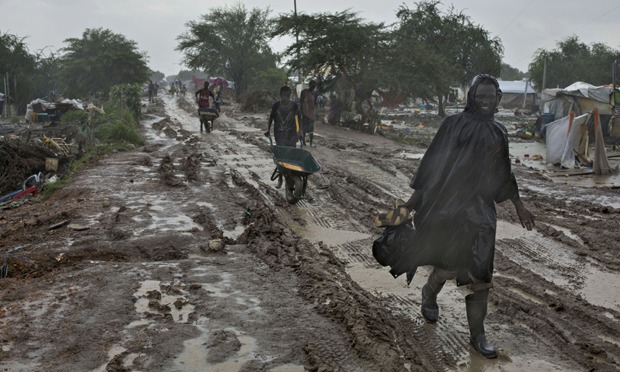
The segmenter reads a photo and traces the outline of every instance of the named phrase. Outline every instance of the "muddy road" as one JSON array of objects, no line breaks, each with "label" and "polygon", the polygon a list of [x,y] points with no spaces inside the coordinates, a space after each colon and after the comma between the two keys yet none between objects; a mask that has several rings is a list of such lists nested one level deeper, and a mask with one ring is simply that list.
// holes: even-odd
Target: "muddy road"
[{"label": "muddy road", "polygon": [[620,190],[609,188],[587,188],[555,183],[527,166],[514,166],[523,200],[538,218],[535,232],[522,229],[510,202],[497,207],[499,216],[495,276],[486,324],[487,336],[502,352],[497,360],[484,360],[469,347],[464,298],[468,291],[449,281],[439,297],[440,321],[426,325],[419,311],[421,288],[429,271],[422,267],[408,288],[404,278],[393,279],[372,257],[371,244],[380,231],[373,224],[373,215],[388,208],[395,198],[409,197],[408,183],[424,149],[349,130],[318,124],[312,151],[323,170],[309,177],[311,199],[290,206],[270,178],[274,166],[264,132],[267,114],[245,114],[227,106],[210,134],[201,134],[193,103],[162,95],[147,108],[142,123],[148,145],[100,159],[96,165],[75,175],[73,183],[46,200],[0,211],[0,254],[9,276],[0,280],[0,371],[406,371],[608,371],[620,369]]}]

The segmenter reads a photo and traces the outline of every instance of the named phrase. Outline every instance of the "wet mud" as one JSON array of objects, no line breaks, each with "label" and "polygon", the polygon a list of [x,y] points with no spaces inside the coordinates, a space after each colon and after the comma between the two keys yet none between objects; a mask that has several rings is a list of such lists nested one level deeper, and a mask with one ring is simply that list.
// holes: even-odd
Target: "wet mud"
[{"label": "wet mud", "polygon": [[[155,104],[148,105],[143,122],[146,145],[131,152],[112,154],[74,177],[75,182],[45,200],[5,211],[0,216],[0,253],[9,275],[0,279],[0,369],[12,371],[63,371],[68,370],[119,371],[430,371],[617,370],[620,356],[620,264],[617,252],[620,235],[619,190],[611,188],[588,189],[554,182],[528,167],[514,167],[524,201],[537,217],[536,231],[523,231],[511,203],[497,205],[499,219],[494,283],[486,325],[488,338],[501,350],[499,359],[488,361],[470,349],[464,303],[467,290],[448,282],[439,297],[440,321],[427,325],[419,313],[420,290],[430,269],[421,268],[408,288],[404,278],[393,279],[372,257],[370,245],[380,231],[372,224],[375,214],[389,208],[395,198],[409,198],[408,182],[418,165],[424,146],[317,123],[313,147],[307,148],[322,165],[322,172],[310,176],[308,192],[313,196],[291,206],[270,178],[274,165],[264,133],[266,114],[248,114],[228,105],[210,133],[201,135],[194,104],[182,98],[160,96]],[[433,135],[433,125],[418,129],[421,143]]]}]

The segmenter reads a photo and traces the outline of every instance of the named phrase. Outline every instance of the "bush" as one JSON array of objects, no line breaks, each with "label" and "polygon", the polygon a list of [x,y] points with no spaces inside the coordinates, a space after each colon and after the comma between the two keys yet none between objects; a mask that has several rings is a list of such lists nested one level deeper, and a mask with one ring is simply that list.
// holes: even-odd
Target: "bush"
[{"label": "bush", "polygon": [[253,92],[243,93],[239,100],[241,105],[241,109],[244,111],[258,112],[259,111],[269,111],[272,105],[275,101],[267,91],[251,91]]},{"label": "bush", "polygon": [[108,104],[114,107],[129,110],[136,119],[141,115],[141,101],[142,87],[138,84],[123,84],[113,86],[110,91],[110,100]]},{"label": "bush", "polygon": [[126,142],[138,145],[142,145],[144,141],[137,129],[120,120],[115,121],[102,124],[96,130],[96,134],[97,138],[107,143],[122,142]]},{"label": "bush", "polygon": [[85,110],[74,109],[73,110],[69,110],[62,114],[61,121],[62,125],[81,124],[85,123],[88,119],[88,114]]}]

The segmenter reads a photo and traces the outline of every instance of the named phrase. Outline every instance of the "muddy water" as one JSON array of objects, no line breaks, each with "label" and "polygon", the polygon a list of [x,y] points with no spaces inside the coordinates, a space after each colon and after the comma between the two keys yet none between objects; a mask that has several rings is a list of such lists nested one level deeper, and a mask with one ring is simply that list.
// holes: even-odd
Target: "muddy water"
[{"label": "muddy water", "polygon": [[[328,149],[313,150],[318,160],[327,165],[322,175],[332,183],[327,192],[313,190],[314,202],[303,201],[280,214],[284,218],[290,214],[296,217],[286,219],[289,227],[299,235],[315,244],[323,243],[343,262],[350,277],[363,288],[387,300],[394,312],[409,317],[420,327],[413,331],[425,335],[431,345],[438,347],[437,356],[446,360],[447,369],[481,371],[570,370],[575,368],[555,344],[544,339],[528,322],[504,317],[505,308],[497,305],[491,300],[487,328],[488,337],[502,350],[498,361],[489,361],[471,352],[469,346],[467,323],[464,317],[464,300],[467,290],[448,282],[440,296],[441,321],[434,325],[426,325],[419,313],[420,290],[428,274],[428,268],[421,268],[408,288],[403,278],[393,279],[385,269],[376,264],[370,253],[370,246],[377,231],[368,227],[372,215],[354,211],[365,197],[375,204],[379,199],[366,190],[355,195],[355,184],[347,184],[346,193],[339,193],[339,188],[349,169],[356,169],[355,175],[390,197],[407,198],[409,175],[398,171],[389,173],[371,166],[362,151],[349,149],[333,152]],[[546,308],[551,300],[543,294],[554,297],[564,289],[580,296],[592,305],[607,308],[612,319],[617,311],[618,291],[611,285],[602,290],[602,283],[606,281],[618,282],[614,272],[607,272],[568,250],[560,243],[539,233],[525,231],[521,226],[501,221],[498,225],[497,246],[501,256],[536,276],[544,278],[552,283],[542,294],[527,288],[529,281],[521,274],[497,270],[498,283],[504,283],[495,289],[497,299],[509,299]],[[222,133],[217,142],[208,144],[219,155],[218,162],[236,170],[268,200],[273,198],[264,189],[273,168],[272,160],[259,149],[249,144],[240,145],[234,135]],[[568,186],[557,186],[529,179],[521,182],[522,189],[560,198],[567,194],[570,200],[583,201],[612,206],[618,205],[619,199],[597,190],[576,195],[568,189],[575,176],[569,176]],[[585,242],[571,229],[557,225],[551,225],[581,246]],[[540,152],[540,149],[527,146],[510,151],[518,156]],[[394,157],[403,161],[418,160],[420,154],[394,153]],[[322,133],[316,137],[322,140],[330,138]],[[543,281],[533,287],[544,286]],[[503,258],[498,263],[505,265]]]},{"label": "muddy water", "polygon": [[[430,340],[440,347],[443,353],[455,361],[457,371],[494,371],[498,370],[519,372],[525,370],[548,371],[564,371],[566,367],[561,358],[554,357],[555,351],[541,342],[534,342],[541,356],[535,361],[530,354],[521,354],[511,348],[516,347],[514,333],[510,328],[520,325],[502,325],[487,327],[491,340],[503,340],[495,344],[501,348],[501,357],[496,361],[490,361],[471,351],[468,345],[468,329],[465,317],[464,298],[469,292],[464,288],[457,288],[452,281],[446,284],[438,300],[442,320],[434,325],[426,325],[419,312],[421,290],[430,271],[427,267],[420,268],[411,284],[407,286],[403,277],[395,279],[390,276],[387,270],[372,262],[372,258],[359,258],[369,254],[372,239],[357,233],[340,230],[320,228],[316,229],[313,225],[295,229],[302,236],[314,242],[321,242],[334,249],[342,261],[347,263],[346,269],[351,278],[366,290],[390,301],[394,311],[415,319],[420,328],[420,332],[425,332]],[[519,226],[501,222],[497,239],[523,239],[527,237],[527,232]],[[515,290],[516,294],[535,302],[542,302],[529,294]]]}]

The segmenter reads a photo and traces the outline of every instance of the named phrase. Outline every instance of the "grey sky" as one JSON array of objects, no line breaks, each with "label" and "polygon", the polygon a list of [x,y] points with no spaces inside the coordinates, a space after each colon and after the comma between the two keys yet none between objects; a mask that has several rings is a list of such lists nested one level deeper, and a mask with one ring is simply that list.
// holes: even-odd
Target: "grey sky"
[{"label": "grey sky", "polygon": [[[150,67],[168,75],[177,73],[181,68],[181,55],[174,50],[177,44],[176,37],[184,32],[186,21],[195,20],[215,7],[236,4],[237,0],[64,0],[0,0],[0,32],[15,34],[25,38],[32,51],[42,50],[54,51],[64,46],[63,40],[70,38],[80,38],[86,28],[106,28],[136,42],[140,50],[148,54]],[[504,61],[524,72],[537,48],[554,49],[557,42],[571,35],[577,35],[583,43],[602,42],[615,49],[620,49],[620,2],[616,0],[562,0],[525,1],[483,0],[454,0],[442,2],[446,8],[452,5],[489,31],[492,36],[500,36],[504,49]],[[348,9],[358,12],[361,17],[370,21],[392,23],[396,21],[395,12],[402,3],[415,9],[415,1],[391,0],[372,1],[296,0],[298,12],[312,13],[321,12],[333,12]],[[241,0],[249,8],[270,8],[273,15],[294,11],[294,0]],[[279,52],[287,40],[275,40],[271,45]]]}]

